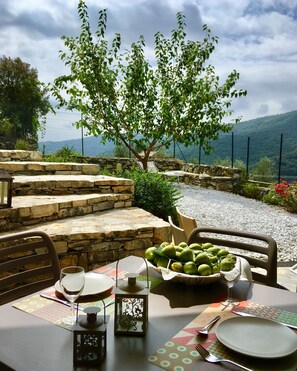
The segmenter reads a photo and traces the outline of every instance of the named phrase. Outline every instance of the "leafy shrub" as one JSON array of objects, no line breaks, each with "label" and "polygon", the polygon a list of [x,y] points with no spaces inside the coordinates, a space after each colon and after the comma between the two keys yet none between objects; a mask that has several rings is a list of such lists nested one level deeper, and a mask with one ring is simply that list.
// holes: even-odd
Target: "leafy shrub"
[{"label": "leafy shrub", "polygon": [[242,186],[240,194],[245,197],[248,198],[256,199],[257,200],[261,200],[262,198],[262,192],[261,188],[257,185],[252,183],[246,183]]},{"label": "leafy shrub", "polygon": [[[123,171],[121,166],[118,166],[115,173],[111,174],[116,176],[131,179],[134,181],[134,205],[145,210],[162,219],[168,222],[168,216],[171,215],[174,221],[177,222],[176,205],[178,200],[181,196],[179,189],[175,187],[174,183],[161,174],[152,172],[147,172],[142,170],[136,166],[129,170]],[[105,170],[102,172],[106,174],[109,172]]]},{"label": "leafy shrub", "polygon": [[275,165],[274,161],[266,156],[260,158],[259,162],[253,167],[250,178],[253,179],[257,181],[270,182],[274,182],[275,178],[276,168],[275,170]]},{"label": "leafy shrub", "polygon": [[297,181],[290,184],[283,180],[282,182],[273,186],[270,190],[267,196],[264,197],[263,201],[267,203],[283,206],[288,212],[297,213]]},{"label": "leafy shrub", "polygon": [[74,147],[69,148],[68,146],[64,146],[55,153],[44,154],[43,157],[43,161],[48,162],[71,162],[76,161],[76,157],[79,156],[81,156],[81,154],[77,152],[72,148]]},{"label": "leafy shrub", "polygon": [[18,150],[30,150],[30,147],[27,141],[23,139],[18,139],[15,144],[15,149]]}]

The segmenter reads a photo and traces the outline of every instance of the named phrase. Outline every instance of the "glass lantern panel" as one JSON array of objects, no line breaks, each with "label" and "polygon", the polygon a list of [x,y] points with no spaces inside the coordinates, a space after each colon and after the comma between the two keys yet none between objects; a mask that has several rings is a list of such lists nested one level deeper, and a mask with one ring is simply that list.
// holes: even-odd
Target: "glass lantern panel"
[{"label": "glass lantern panel", "polygon": [[119,297],[116,301],[117,308],[116,313],[117,311],[117,318],[116,331],[122,332],[135,333],[143,333],[144,329],[144,302],[145,302],[144,298],[129,298]]}]

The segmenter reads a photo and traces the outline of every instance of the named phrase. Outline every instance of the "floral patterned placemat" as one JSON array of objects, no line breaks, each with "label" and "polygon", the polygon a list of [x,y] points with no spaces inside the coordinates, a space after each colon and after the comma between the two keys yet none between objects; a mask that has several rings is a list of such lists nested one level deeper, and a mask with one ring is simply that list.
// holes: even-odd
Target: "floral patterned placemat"
[{"label": "floral patterned placemat", "polygon": [[[219,303],[213,303],[184,328],[168,341],[152,355],[148,358],[149,362],[169,371],[214,371],[223,369],[217,364],[213,364],[203,361],[194,347],[200,343],[211,352],[216,355],[230,359],[256,371],[264,370],[275,371],[296,371],[296,358],[288,361],[289,365],[284,369],[280,368],[283,360],[277,360],[257,359],[234,352],[226,347],[217,340],[215,333],[215,329],[218,324],[228,318],[236,317],[237,315],[233,313],[230,308],[225,308]],[[254,314],[257,308],[261,309],[263,318],[274,319],[277,313],[278,318],[289,317],[297,323],[297,314],[278,310],[278,309],[249,302],[243,301],[239,308],[246,311],[253,310]],[[205,338],[197,336],[197,330],[201,329],[218,314],[222,318],[211,328],[209,336]],[[234,366],[225,364],[228,370],[239,370]],[[264,318],[264,313],[268,314]]]}]

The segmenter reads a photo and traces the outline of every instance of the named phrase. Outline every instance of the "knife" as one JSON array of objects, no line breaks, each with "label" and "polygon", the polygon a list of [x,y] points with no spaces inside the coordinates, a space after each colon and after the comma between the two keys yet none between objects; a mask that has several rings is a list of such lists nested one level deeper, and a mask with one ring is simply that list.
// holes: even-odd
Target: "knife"
[{"label": "knife", "polygon": [[[245,312],[240,311],[232,310],[233,313],[238,315],[241,316],[246,317],[250,317],[263,318],[266,319],[263,317],[259,317],[253,314],[252,314]],[[276,322],[284,325],[288,327],[293,329],[297,329],[297,326],[295,325],[290,324],[280,321],[274,321]]]},{"label": "knife", "polygon": [[[52,300],[59,303],[66,305],[70,307],[71,305],[71,303],[65,300],[60,299],[44,293],[41,293],[40,296],[47,299]],[[81,311],[84,311],[85,307],[78,305],[78,309]],[[75,304],[75,310],[76,308],[76,302]]]}]

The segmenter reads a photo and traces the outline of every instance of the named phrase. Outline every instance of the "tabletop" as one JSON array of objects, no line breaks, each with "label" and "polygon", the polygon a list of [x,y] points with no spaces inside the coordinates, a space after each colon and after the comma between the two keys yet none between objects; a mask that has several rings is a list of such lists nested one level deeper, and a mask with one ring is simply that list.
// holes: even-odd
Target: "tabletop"
[{"label": "tabletop", "polygon": [[[205,286],[187,286],[183,284],[165,281],[151,289],[149,296],[149,321],[146,337],[114,336],[114,330],[113,315],[111,315],[107,331],[107,354],[103,364],[95,369],[105,371],[126,371],[137,370],[148,371],[158,370],[162,369],[148,361],[148,357],[153,354],[165,343],[173,337],[211,304],[216,302],[226,294],[226,288],[223,282],[218,282]],[[41,371],[51,371],[84,370],[73,366],[73,333],[63,328],[24,312],[13,307],[11,302],[0,307],[0,352],[0,370]],[[297,294],[289,291],[278,289],[244,281],[240,281],[234,288],[234,296],[241,300],[246,300],[292,312],[297,313]],[[136,271],[142,264],[143,260],[137,257],[128,257],[120,261],[120,268],[128,272]],[[280,360],[281,370],[297,370],[297,351],[293,354]],[[227,370],[224,366],[216,365],[206,370]],[[158,273],[150,271],[150,275],[158,275]],[[192,367],[187,370],[197,370]]]}]

